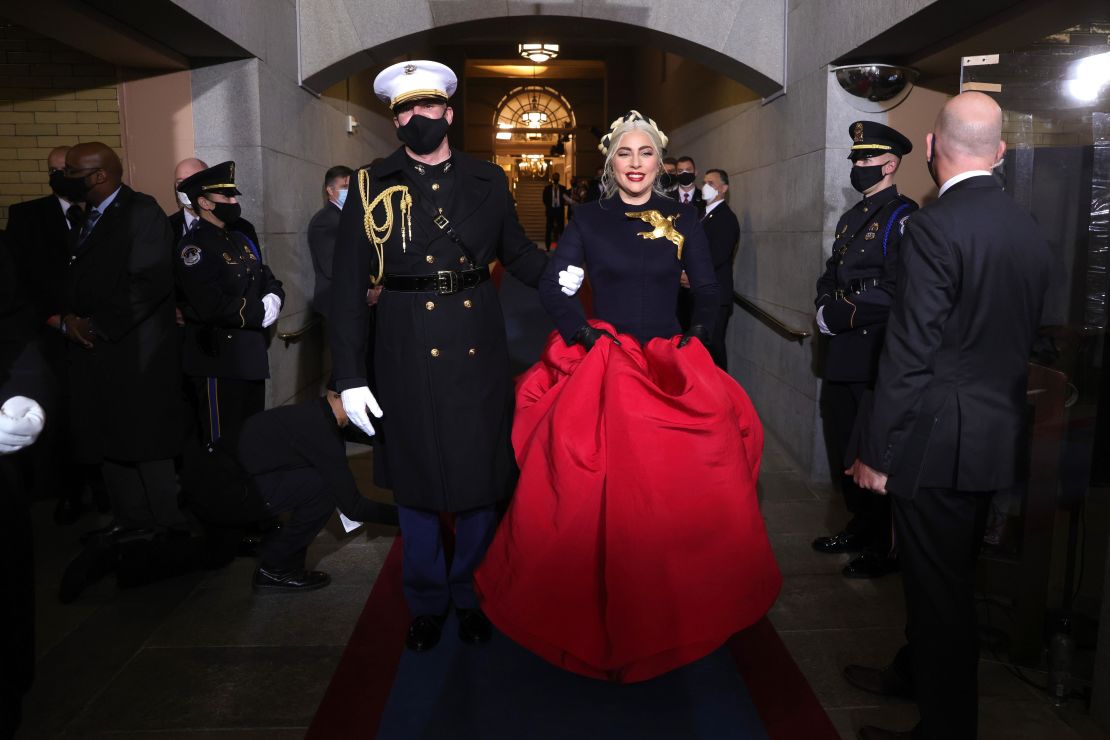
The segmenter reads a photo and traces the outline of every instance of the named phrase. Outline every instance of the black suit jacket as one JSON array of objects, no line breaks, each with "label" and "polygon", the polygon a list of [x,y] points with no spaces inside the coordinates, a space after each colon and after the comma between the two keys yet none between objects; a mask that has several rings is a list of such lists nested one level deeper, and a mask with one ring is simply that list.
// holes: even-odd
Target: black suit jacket
[{"label": "black suit jacket", "polygon": [[[700,218],[704,214],[706,204],[699,188],[695,186],[692,191],[690,204],[696,208]],[[681,203],[684,194],[680,188],[676,187],[673,191],[673,197]]]},{"label": "black suit jacket", "polygon": [[888,490],[909,497],[919,487],[954,488],[967,491],[991,491],[1014,484],[1024,429],[1028,360],[1041,315],[1050,267],[1050,250],[1035,221],[989,176],[976,176],[956,184],[939,199],[917,212],[908,222],[902,245],[902,266],[882,352],[869,426],[863,433],[861,459],[871,467],[889,474]]},{"label": "black suit jacket", "polygon": [[315,283],[313,295],[313,308],[322,315],[328,317],[336,238],[342,210],[330,201],[312,217],[308,226],[308,241],[315,274]]},{"label": "black suit jacket", "polygon": [[89,318],[98,335],[92,350],[68,343],[73,433],[79,462],[94,462],[106,458],[131,461],[161,459],[175,456],[180,448],[182,425],[180,358],[174,313],[171,253],[172,234],[166,216],[153,198],[123,185],[65,271],[61,311]]},{"label": "black suit jacket", "polygon": [[570,204],[571,200],[570,190],[561,185],[557,185],[562,193],[561,198],[561,207],[553,207],[551,203],[553,192],[554,183],[549,183],[543,190],[542,196],[544,205],[548,211],[553,211],[557,212],[564,209]]},{"label": "black suit jacket", "polygon": [[711,256],[718,285],[720,286],[721,304],[731,307],[733,303],[733,261],[739,241],[740,229],[737,217],[726,202],[722,201],[702,218],[702,226],[708,240]]},{"label": "black suit jacket", "polygon": [[60,202],[54,195],[50,195],[10,206],[7,237],[20,271],[30,283],[30,294],[33,298],[34,309],[42,319],[57,313],[61,294],[61,277],[69,258],[69,226]]}]

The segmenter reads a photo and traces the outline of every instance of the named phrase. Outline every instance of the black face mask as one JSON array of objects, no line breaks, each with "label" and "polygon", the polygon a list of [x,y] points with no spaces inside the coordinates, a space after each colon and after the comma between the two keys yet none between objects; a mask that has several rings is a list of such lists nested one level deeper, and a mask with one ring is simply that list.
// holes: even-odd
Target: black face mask
[{"label": "black face mask", "polygon": [[397,138],[414,153],[420,155],[431,153],[440,145],[447,133],[449,124],[445,117],[434,119],[419,115],[413,115],[407,123],[397,128]]},{"label": "black face mask", "polygon": [[686,171],[678,173],[676,179],[680,186],[687,187],[693,184],[696,178],[695,173]]},{"label": "black face mask", "polygon": [[935,185],[939,188],[941,183],[935,169],[934,163],[937,141],[936,135],[934,133],[932,141],[931,153],[926,158],[926,163],[929,174]]},{"label": "black face mask", "polygon": [[72,203],[79,203],[84,201],[90,189],[85,180],[86,176],[78,177],[66,177],[63,172],[59,170],[51,174],[49,178],[50,187],[55,194]]},{"label": "black face mask", "polygon": [[675,186],[675,181],[674,176],[664,170],[659,176],[659,182],[661,189],[668,190]]},{"label": "black face mask", "polygon": [[210,210],[216,219],[227,225],[231,224],[239,219],[241,215],[241,206],[237,203],[214,203],[214,207]]},{"label": "black face mask", "polygon": [[862,194],[877,184],[884,178],[883,169],[883,165],[861,166],[857,166],[853,165],[850,175],[851,185]]}]

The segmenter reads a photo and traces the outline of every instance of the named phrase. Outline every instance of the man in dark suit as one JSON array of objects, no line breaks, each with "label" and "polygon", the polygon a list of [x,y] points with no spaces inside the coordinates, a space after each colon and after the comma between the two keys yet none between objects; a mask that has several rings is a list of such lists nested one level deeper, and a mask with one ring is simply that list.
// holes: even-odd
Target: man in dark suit
[{"label": "man in dark suit", "polygon": [[0,560],[6,567],[5,597],[0,602],[0,665],[0,738],[13,737],[20,723],[23,697],[31,686],[35,662],[34,631],[35,575],[32,538],[31,493],[27,489],[19,459],[32,451],[24,449],[33,443],[43,429],[46,416],[39,403],[55,392],[51,369],[38,352],[35,338],[41,327],[41,317],[36,313],[29,277],[22,272],[23,263],[6,243],[4,233],[0,231],[0,512]]},{"label": "man in dark suit", "polygon": [[341,212],[347,196],[351,176],[353,172],[349,167],[338,165],[327,169],[324,180],[324,196],[328,203],[316,213],[309,222],[307,236],[315,274],[315,285],[313,295],[313,307],[316,312],[327,318],[330,294],[335,243]]},{"label": "man in dark suit", "polygon": [[690,156],[680,156],[676,162],[675,182],[677,186],[673,192],[674,197],[681,203],[691,205],[698,209],[699,217],[704,214],[706,204],[701,192],[696,186],[697,173],[695,161]]},{"label": "man in dark suit", "polygon": [[[733,309],[733,262],[739,241],[740,231],[738,220],[726,200],[729,187],[728,173],[719,169],[712,169],[707,171],[701,193],[706,204],[705,214],[702,219],[702,225],[708,240],[716,277],[720,290],[720,303],[713,332],[710,338],[709,350],[716,364],[727,372],[727,352],[725,343],[727,324]],[[682,279],[683,287],[688,287],[688,280],[684,273]]]},{"label": "man in dark suit", "polygon": [[67,153],[65,171],[66,193],[86,203],[86,219],[75,241],[62,292],[62,329],[67,338],[75,454],[80,461],[101,464],[118,526],[124,529],[179,529],[186,525],[178,506],[173,457],[179,452],[182,438],[181,370],[174,316],[170,226],[156,200],[121,184],[123,169],[116,153],[100,141],[77,145]]},{"label": "man in dark suit", "polygon": [[881,578],[898,567],[897,552],[893,538],[889,499],[860,489],[850,477],[842,474],[843,467],[855,458],[848,451],[859,410],[875,381],[879,354],[899,270],[900,245],[905,224],[918,205],[898,192],[894,179],[903,156],[912,150],[912,143],[895,129],[874,121],[855,121],[847,129],[852,142],[849,157],[850,183],[863,197],[838,220],[829,259],[816,285],[816,323],[825,338],[822,374],[821,405],[826,444],[833,467],[833,480],[839,487],[852,518],[839,532],[814,539],[812,549],[825,554],[858,553],[841,571],[846,578]]},{"label": "man in dark suit", "polygon": [[[1040,318],[1051,264],[1050,251],[1035,221],[1001,189],[989,171],[1003,156],[1001,109],[983,93],[967,92],[947,102],[925,142],[931,175],[940,187],[939,198],[911,217],[902,247],[904,267],[900,275],[875,388],[873,409],[863,430],[860,456],[850,469],[860,487],[891,496],[907,602],[907,643],[892,666],[883,672],[849,665],[844,676],[859,687],[881,692],[913,693],[922,716],[912,738],[959,740],[976,737],[978,653],[974,597],[975,565],[992,492],[1017,484],[1025,436],[1027,364]],[[860,730],[863,739],[907,738],[912,735],[867,727]]]},{"label": "man in dark suit", "polygon": [[566,208],[573,201],[569,190],[560,185],[560,176],[557,172],[552,175],[552,181],[541,191],[546,211],[545,242],[544,246],[549,249],[553,242],[557,242],[565,226]]},{"label": "man in dark suit", "polygon": [[[59,378],[64,377],[66,341],[60,332],[60,297],[61,279],[69,259],[70,235],[80,228],[84,218],[83,203],[70,201],[58,189],[64,189],[63,169],[68,146],[54,148],[46,159],[53,194],[10,206],[8,240],[13,256],[19,263],[19,271],[33,301],[38,327],[36,340],[44,360]],[[67,461],[68,424],[64,422],[67,395],[61,387],[48,411],[52,418],[52,423],[32,452],[33,484],[37,495],[58,495],[54,516],[59,524],[71,524],[80,517],[84,508],[82,493],[86,483],[96,490],[102,489],[98,471],[69,463],[58,465],[59,459]]]}]

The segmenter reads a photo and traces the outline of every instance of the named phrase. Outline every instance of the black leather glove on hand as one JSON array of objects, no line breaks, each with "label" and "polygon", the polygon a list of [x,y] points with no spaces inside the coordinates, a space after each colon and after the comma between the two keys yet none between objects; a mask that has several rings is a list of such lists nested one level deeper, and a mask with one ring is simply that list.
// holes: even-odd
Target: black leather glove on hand
[{"label": "black leather glove on hand", "polygon": [[683,348],[695,337],[700,340],[703,345],[708,348],[709,344],[709,333],[705,326],[698,324],[690,327],[682,336],[678,344],[678,348]]},{"label": "black leather glove on hand", "polygon": [[607,330],[599,329],[587,324],[582,326],[572,337],[572,341],[584,347],[587,351],[591,350],[597,341],[603,336],[609,337],[616,345],[620,346],[621,342]]}]

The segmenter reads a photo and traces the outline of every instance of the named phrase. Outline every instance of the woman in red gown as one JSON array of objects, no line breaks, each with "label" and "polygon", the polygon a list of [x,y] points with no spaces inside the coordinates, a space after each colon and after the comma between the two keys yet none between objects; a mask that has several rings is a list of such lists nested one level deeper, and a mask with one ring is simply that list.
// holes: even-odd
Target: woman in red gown
[{"label": "woman in red gown", "polygon": [[[557,324],[540,361],[518,379],[513,442],[521,474],[515,497],[475,578],[484,612],[504,634],[555,665],[588,676],[622,682],[646,680],[703,657],[766,613],[782,584],[757,505],[756,486],[763,439],[760,421],[746,394],[734,380],[716,367],[704,345],[715,316],[718,292],[706,239],[695,210],[654,190],[666,139],[650,120],[633,111],[616,121],[601,145],[607,156],[601,201],[578,206],[540,285],[541,300]],[[587,321],[579,300],[561,291],[558,272],[586,264],[598,319]],[[681,271],[686,270],[694,297],[693,326],[682,336],[674,314]]]}]

